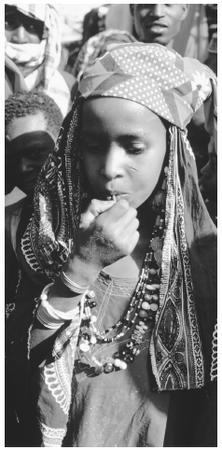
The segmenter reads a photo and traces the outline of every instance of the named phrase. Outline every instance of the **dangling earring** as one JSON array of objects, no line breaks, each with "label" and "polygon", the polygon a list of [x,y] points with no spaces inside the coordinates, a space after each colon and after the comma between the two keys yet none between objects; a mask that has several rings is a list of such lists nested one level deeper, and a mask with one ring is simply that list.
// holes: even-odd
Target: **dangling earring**
[{"label": "dangling earring", "polygon": [[165,167],[163,171],[163,180],[160,188],[159,188],[155,191],[151,197],[150,202],[151,207],[154,212],[158,215],[161,211],[163,209],[165,209],[166,193],[167,181],[168,167]]}]

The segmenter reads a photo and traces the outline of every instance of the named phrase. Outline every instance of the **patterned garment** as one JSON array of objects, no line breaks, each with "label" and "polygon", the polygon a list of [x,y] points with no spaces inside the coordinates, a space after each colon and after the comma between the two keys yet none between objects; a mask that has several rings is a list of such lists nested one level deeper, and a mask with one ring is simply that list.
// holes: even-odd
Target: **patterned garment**
[{"label": "patterned garment", "polygon": [[136,42],[136,39],[129,33],[127,31],[111,29],[106,29],[108,30],[103,31],[88,39],[82,47],[78,55],[73,68],[72,72],[75,77],[79,80],[82,74],[89,66],[93,64],[96,58],[103,55],[109,48],[109,46],[114,45],[132,42]]},{"label": "patterned garment", "polygon": [[[187,137],[186,126],[195,111],[203,104],[208,118],[207,125],[213,136],[216,115],[214,90],[216,83],[214,74],[198,61],[180,57],[177,53],[157,44],[141,44],[135,43],[118,46],[96,61],[83,76],[79,88],[72,110],[65,120],[54,152],[43,167],[35,193],[34,211],[22,240],[22,249],[26,262],[37,273],[45,273],[49,279],[54,279],[59,273],[64,263],[75,245],[80,217],[81,205],[86,195],[81,169],[78,140],[81,111],[81,97],[108,96],[130,99],[147,107],[168,122],[168,143],[169,167],[167,179],[165,218],[165,230],[162,253],[160,297],[160,306],[152,333],[149,351],[156,389],[160,391],[192,389],[199,389],[210,379],[211,343],[216,317],[215,288],[213,248],[215,244],[216,229],[210,218],[199,190],[195,160]],[[48,391],[45,374],[48,370],[47,363],[41,370],[41,392],[38,403],[41,415],[40,423],[47,442],[59,426],[58,446],[65,434],[72,394],[71,385],[76,342],[80,320],[76,319],[57,336],[52,354],[54,361],[49,363],[49,369],[56,375],[66,407],[62,409],[52,392]],[[48,415],[48,404],[53,414]]]}]

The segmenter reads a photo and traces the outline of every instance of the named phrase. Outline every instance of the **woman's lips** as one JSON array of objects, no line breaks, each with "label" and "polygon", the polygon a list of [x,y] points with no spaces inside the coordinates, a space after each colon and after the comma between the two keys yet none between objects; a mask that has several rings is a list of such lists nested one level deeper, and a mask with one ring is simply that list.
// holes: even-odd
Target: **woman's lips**
[{"label": "woman's lips", "polygon": [[125,198],[125,199],[129,198],[130,194],[129,193],[113,191],[111,192],[106,193],[103,195],[103,199],[104,198],[107,200],[115,199],[118,200],[121,198]]}]

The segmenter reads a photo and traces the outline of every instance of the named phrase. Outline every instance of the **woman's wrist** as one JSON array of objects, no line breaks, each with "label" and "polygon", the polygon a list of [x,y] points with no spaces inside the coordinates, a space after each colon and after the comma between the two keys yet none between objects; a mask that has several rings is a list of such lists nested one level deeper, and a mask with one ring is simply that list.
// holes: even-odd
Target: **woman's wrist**
[{"label": "woman's wrist", "polygon": [[71,310],[77,306],[81,300],[83,294],[76,294],[68,289],[68,287],[63,284],[61,280],[61,279],[58,278],[50,289],[48,295],[48,301],[53,307],[62,311],[62,312],[66,312],[70,310]]},{"label": "woman's wrist", "polygon": [[68,262],[63,270],[64,273],[68,278],[84,288],[84,287],[88,287],[93,283],[95,282],[101,269],[99,266],[91,262],[87,261],[80,255],[74,255],[74,257],[68,261]]}]

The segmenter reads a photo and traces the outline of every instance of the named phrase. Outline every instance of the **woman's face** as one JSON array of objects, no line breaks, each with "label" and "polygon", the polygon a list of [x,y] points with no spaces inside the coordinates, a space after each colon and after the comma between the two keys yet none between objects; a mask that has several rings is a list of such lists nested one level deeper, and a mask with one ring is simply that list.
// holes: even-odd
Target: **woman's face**
[{"label": "woman's face", "polygon": [[112,194],[127,199],[131,206],[137,208],[147,200],[153,191],[158,181],[161,171],[166,151],[166,130],[160,118],[142,105],[125,99],[115,98],[95,98],[84,101],[81,134],[81,150],[87,179],[92,197],[100,199],[106,199]]}]

